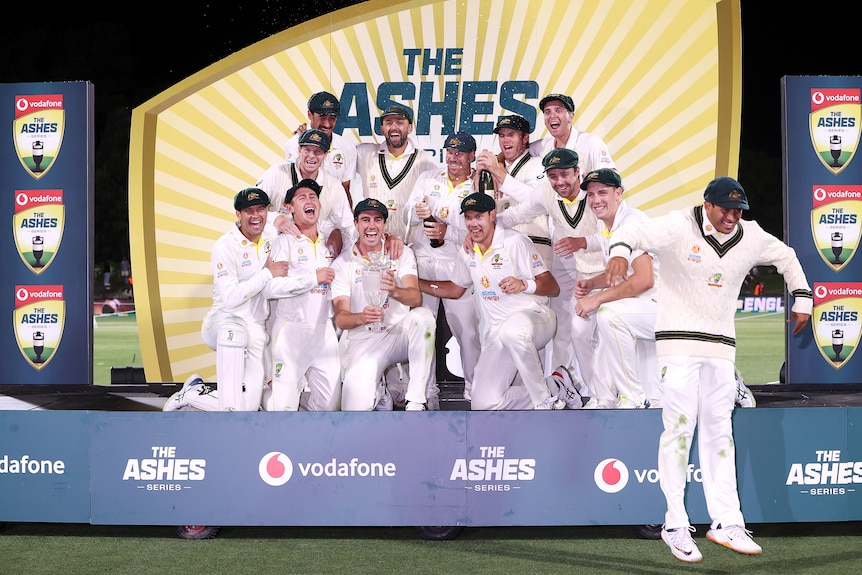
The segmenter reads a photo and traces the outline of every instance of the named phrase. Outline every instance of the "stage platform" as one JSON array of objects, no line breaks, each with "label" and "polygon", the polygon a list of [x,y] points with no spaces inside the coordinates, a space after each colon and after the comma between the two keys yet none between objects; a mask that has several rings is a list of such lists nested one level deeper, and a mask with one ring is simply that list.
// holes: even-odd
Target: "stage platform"
[{"label": "stage platform", "polygon": [[[179,383],[142,383],[141,384],[101,385],[84,386],[80,385],[0,385],[0,410],[82,410],[105,411],[160,411],[167,397],[179,388]],[[759,408],[782,407],[827,407],[862,406],[862,384],[846,384],[842,385],[826,384],[816,387],[776,384],[751,387]],[[469,403],[463,399],[463,381],[444,381],[439,383],[441,410],[469,410]]]}]

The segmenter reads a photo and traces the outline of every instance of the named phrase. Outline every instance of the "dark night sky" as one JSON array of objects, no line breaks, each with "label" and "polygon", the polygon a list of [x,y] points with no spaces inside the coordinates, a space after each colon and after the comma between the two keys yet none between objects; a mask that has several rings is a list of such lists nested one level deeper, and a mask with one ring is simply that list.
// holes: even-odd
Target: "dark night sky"
[{"label": "dark night sky", "polygon": [[[132,109],[188,76],[238,50],[307,20],[357,2],[353,0],[320,0],[291,3],[274,0],[250,0],[227,7],[198,0],[171,3],[154,0],[121,17],[118,10],[103,12],[70,3],[54,7],[36,19],[31,12],[13,13],[24,5],[13,4],[8,26],[0,37],[0,76],[3,82],[30,82],[88,80],[94,83],[96,96],[96,258],[116,257],[106,252],[109,242],[99,240],[104,237],[119,238],[127,229],[126,187],[127,170],[121,169],[113,173],[98,169],[100,165],[127,165],[129,121]],[[756,201],[746,219],[758,219],[771,233],[781,236],[781,159],[781,77],[788,75],[862,75],[855,58],[843,57],[841,51],[832,52],[818,47],[817,34],[836,24],[833,11],[810,9],[804,14],[775,11],[771,3],[760,0],[741,0],[743,104],[739,179]]]}]

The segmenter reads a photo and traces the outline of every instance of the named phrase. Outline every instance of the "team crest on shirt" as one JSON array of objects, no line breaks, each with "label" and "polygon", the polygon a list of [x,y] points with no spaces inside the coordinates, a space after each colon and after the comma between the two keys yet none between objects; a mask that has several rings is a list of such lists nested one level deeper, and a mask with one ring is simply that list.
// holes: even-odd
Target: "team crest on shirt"
[{"label": "team crest on shirt", "polygon": [[812,145],[819,159],[828,170],[836,175],[846,168],[854,156],[858,145],[860,132],[860,120],[862,120],[862,105],[859,88],[812,88],[810,95],[811,110],[809,117],[809,123]]},{"label": "team crest on shirt", "polygon": [[448,218],[450,213],[449,210],[448,206],[443,206],[440,210],[440,217],[446,219],[444,218]]},{"label": "team crest on shirt", "polygon": [[344,162],[344,157],[342,153],[338,152],[332,157],[332,161],[333,165],[340,167],[343,166]]},{"label": "team crest on shirt", "polygon": [[855,294],[862,293],[862,282],[814,283],[813,294],[814,305],[812,313],[812,328],[818,349],[828,365],[837,370],[846,365],[857,349],[860,337],[860,311],[862,311],[862,298]]},{"label": "team crest on shirt", "polygon": [[498,270],[502,268],[504,262],[500,254],[494,254],[494,255],[490,263],[492,268],[496,270]]},{"label": "team crest on shirt", "polygon": [[483,288],[487,288],[490,286],[490,282],[488,277],[487,276],[483,276],[480,281],[481,284]]},{"label": "team crest on shirt", "polygon": [[858,247],[862,222],[862,185],[817,185],[813,187],[811,221],[812,236],[818,252],[822,259],[833,271],[838,272],[848,264]]},{"label": "team crest on shirt", "polygon": [[710,275],[707,281],[708,286],[712,287],[716,287],[720,288],[723,287],[723,277],[721,273],[715,273]]}]

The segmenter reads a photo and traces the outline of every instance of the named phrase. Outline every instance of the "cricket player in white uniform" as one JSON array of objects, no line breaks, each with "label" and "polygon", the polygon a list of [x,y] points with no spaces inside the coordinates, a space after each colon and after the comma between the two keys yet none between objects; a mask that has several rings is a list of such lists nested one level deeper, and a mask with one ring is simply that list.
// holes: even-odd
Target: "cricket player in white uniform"
[{"label": "cricket player in white uniform", "polygon": [[272,224],[279,232],[295,235],[299,233],[288,214],[284,210],[285,192],[303,179],[313,179],[321,186],[321,212],[319,218],[321,230],[327,238],[326,242],[337,256],[343,246],[351,244],[355,240],[351,209],[339,181],[323,169],[330,147],[329,137],[322,131],[310,128],[298,136],[298,151],[292,160],[279,163],[268,168],[255,185],[266,192],[272,201],[270,208]]},{"label": "cricket player in white uniform", "polygon": [[[598,252],[588,253],[577,249],[576,237],[594,235],[598,230],[598,221],[586,203],[586,192],[580,190],[580,174],[577,153],[567,148],[557,148],[546,154],[542,161],[545,171],[545,181],[535,190],[513,179],[506,179],[500,190],[519,199],[519,204],[511,207],[498,216],[498,224],[509,229],[516,224],[532,221],[538,215],[547,214],[553,223],[552,235],[554,254],[550,271],[560,286],[560,296],[551,299],[551,306],[557,318],[557,330],[553,340],[552,366],[565,368],[557,371],[564,373],[573,363],[573,355],[581,381],[567,388],[566,402],[570,408],[578,409],[583,398],[590,394],[589,389],[595,379],[593,360],[596,344],[592,326],[588,322],[572,323],[575,281],[595,275],[595,269],[602,269],[602,255]],[[586,383],[586,389],[581,388],[582,383]],[[563,383],[568,386],[569,382],[564,379]]]},{"label": "cricket player in white uniform", "polygon": [[756,222],[741,219],[742,211],[750,209],[745,192],[740,183],[729,177],[718,177],[705,188],[703,205],[687,208],[637,224],[623,226],[615,231],[605,278],[612,286],[624,279],[634,249],[645,250],[658,256],[662,275],[656,329],[656,343],[663,388],[662,415],[664,430],[660,438],[658,467],[660,484],[668,505],[661,536],[678,560],[697,563],[703,557],[691,536],[692,530],[685,505],[688,465],[693,436],[697,427],[699,460],[703,473],[703,489],[711,524],[706,538],[743,554],[759,555],[762,551],[746,528],[738,496],[732,418],[737,391],[735,379],[735,311],[740,288],[751,267],[771,264],[783,275],[794,301],[788,322],[793,324],[792,334],[800,334],[808,325],[813,306],[812,292],[794,250],[761,228]]},{"label": "cricket player in white uniform", "polygon": [[[341,393],[341,368],[337,338],[331,314],[330,285],[334,277],[332,266],[334,256],[323,240],[318,228],[321,188],[315,180],[305,178],[286,192],[284,204],[300,231],[300,235],[281,234],[273,240],[271,257],[274,262],[288,262],[288,275],[271,280],[263,290],[264,297],[273,300],[275,319],[272,330],[272,403],[267,411],[331,411],[340,409]],[[306,385],[310,393],[301,394]]]},{"label": "cricket player in white uniform", "polygon": [[[342,358],[343,369],[342,406],[343,411],[369,411],[374,409],[388,392],[382,382],[384,370],[395,363],[406,362],[410,365],[406,396],[406,411],[422,411],[426,409],[425,389],[432,380],[431,364],[435,346],[435,321],[431,312],[421,306],[415,257],[408,246],[397,260],[389,260],[389,272],[383,274],[381,286],[388,296],[382,308],[369,305],[363,289],[363,270],[371,252],[382,252],[384,228],[389,209],[374,198],[366,198],[359,202],[354,211],[359,240],[336,259],[333,266],[335,274],[332,284],[332,297],[336,324],[348,339]],[[378,322],[382,322],[382,329],[377,329]]]},{"label": "cricket player in white uniform", "polygon": [[259,411],[263,401],[266,372],[264,363],[268,361],[268,339],[265,325],[268,315],[268,304],[261,292],[273,278],[286,276],[288,269],[288,262],[275,262],[270,259],[271,242],[275,235],[274,230],[266,225],[269,197],[259,188],[246,188],[235,195],[234,206],[238,221],[230,230],[216,241],[211,254],[211,263],[214,282],[212,307],[203,320],[201,331],[204,342],[216,352],[216,374],[218,393],[214,394],[197,374],[189,378],[180,390],[169,398],[163,409],[167,411],[177,411],[187,406],[206,411]]},{"label": "cricket player in white uniform", "polygon": [[[437,291],[440,297],[457,298],[472,286],[478,294],[484,327],[480,357],[475,369],[472,393],[471,410],[486,410],[564,409],[566,403],[558,398],[556,386],[545,379],[539,352],[551,339],[556,328],[556,321],[547,299],[559,295],[559,287],[532,242],[525,235],[495,225],[496,207],[494,199],[485,193],[477,192],[467,196],[460,205],[474,246],[469,254],[461,250],[451,280],[442,281],[420,280],[424,290]],[[523,384],[513,385],[516,375],[520,375]]]},{"label": "cricket player in white uniform", "polygon": [[[598,408],[640,408],[660,406],[661,394],[656,365],[655,342],[655,324],[657,305],[658,260],[645,251],[634,250],[625,281],[613,286],[608,285],[603,274],[576,281],[574,322],[589,321],[597,331],[598,340],[595,364],[596,380],[591,383],[590,390]],[[580,186],[587,193],[586,200],[591,210],[601,223],[601,230],[592,236],[577,239],[586,251],[599,251],[606,258],[616,230],[622,225],[641,222],[649,219],[642,211],[629,207],[622,197],[624,191],[619,173],[603,168],[585,174]],[[638,349],[643,355],[641,365],[651,366],[652,372],[639,373]],[[638,341],[648,343],[639,346]]]},{"label": "cricket player in white uniform", "polygon": [[342,184],[349,209],[352,210],[354,202],[351,195],[350,186],[356,172],[356,148],[355,144],[334,131],[337,119],[341,112],[340,102],[336,96],[326,91],[322,91],[314,94],[309,98],[307,106],[308,123],[300,125],[286,145],[285,154],[285,161],[296,161],[299,151],[301,134],[308,128],[318,130],[327,135],[331,142],[326,158],[325,171]]},{"label": "cricket player in white uniform", "polygon": [[[500,214],[510,207],[518,204],[519,200],[500,191],[511,187],[504,186],[506,178],[512,178],[524,184],[531,190],[536,189],[544,180],[545,175],[541,157],[530,154],[530,134],[532,130],[529,120],[519,115],[500,116],[494,130],[497,135],[500,149],[499,156],[491,151],[485,150],[478,153],[476,160],[476,170],[489,170],[495,182],[497,213]],[[513,229],[527,235],[532,241],[550,269],[552,261],[552,245],[548,216],[543,213],[530,222],[515,225]]]},{"label": "cricket player in white uniform", "polygon": [[566,148],[577,151],[582,174],[602,168],[617,169],[607,146],[601,138],[593,134],[579,131],[573,127],[573,119],[575,108],[572,98],[563,94],[552,93],[541,99],[539,105],[539,110],[543,113],[545,125],[549,133],[546,137],[530,144],[530,153],[536,156],[543,157],[552,150],[558,148]]},{"label": "cricket player in white uniform", "polygon": [[386,108],[380,116],[381,132],[384,137],[384,143],[361,143],[356,146],[357,162],[357,173],[362,184],[361,197],[355,195],[357,201],[364,198],[373,198],[383,203],[390,212],[386,222],[386,232],[400,239],[405,243],[409,242],[407,226],[402,212],[420,174],[441,166],[427,150],[415,147],[409,137],[413,132],[413,112],[405,106],[396,104]]},{"label": "cricket player in white uniform", "polygon": [[[427,171],[420,175],[406,205],[404,213],[407,224],[413,231],[409,241],[416,256],[419,277],[424,280],[443,280],[450,279],[468,232],[459,208],[463,199],[473,191],[472,166],[476,149],[475,139],[469,133],[459,132],[448,136],[444,143],[446,166]],[[480,352],[479,329],[479,313],[472,287],[456,299],[443,299],[443,307],[447,323],[459,346],[465,386],[465,398],[470,399],[475,367]],[[437,317],[440,299],[433,290],[423,290],[422,305]],[[433,216],[437,223],[425,226],[425,219]],[[438,247],[432,247],[431,240],[444,242]]]}]

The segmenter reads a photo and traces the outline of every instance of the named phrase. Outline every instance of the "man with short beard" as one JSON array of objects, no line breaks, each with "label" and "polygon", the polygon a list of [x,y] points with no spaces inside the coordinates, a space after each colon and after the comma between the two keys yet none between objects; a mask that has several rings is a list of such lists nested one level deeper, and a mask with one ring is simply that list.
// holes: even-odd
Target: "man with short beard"
[{"label": "man with short beard", "polygon": [[380,131],[384,138],[382,143],[364,143],[356,145],[357,159],[357,172],[362,183],[362,197],[372,197],[382,202],[390,212],[386,224],[386,231],[405,242],[408,238],[402,210],[410,194],[419,175],[440,165],[429,152],[414,146],[409,137],[413,132],[413,112],[404,105],[395,104],[385,108],[380,117]]}]

